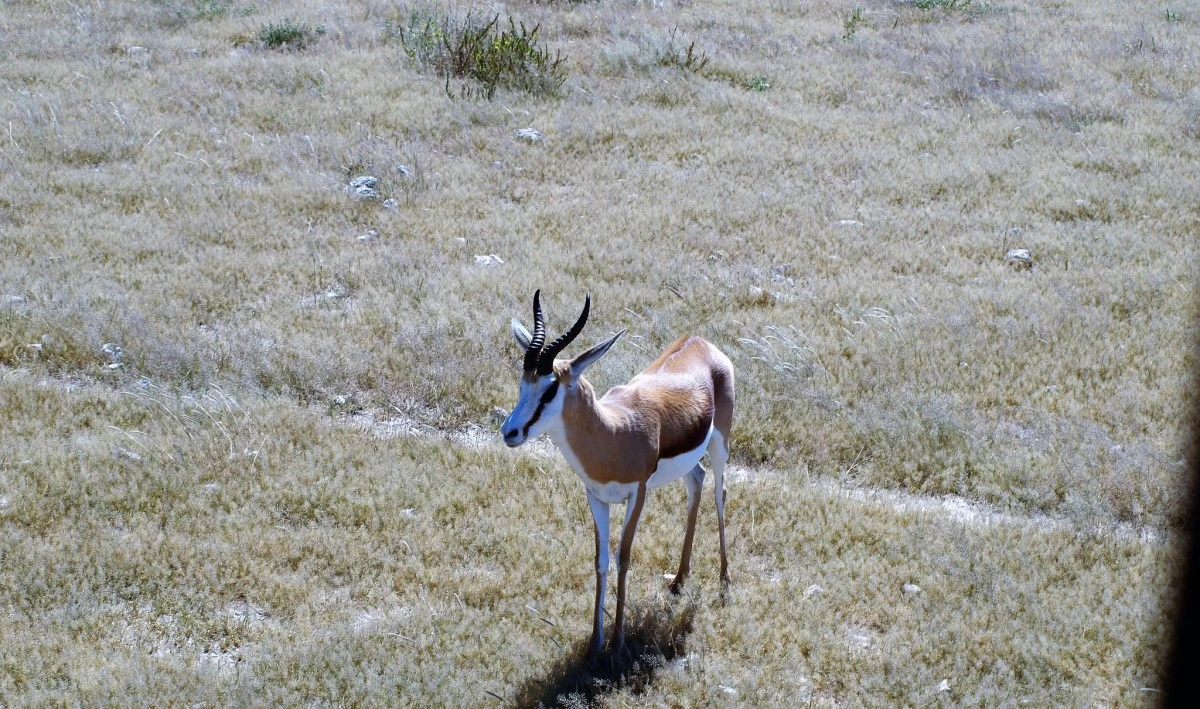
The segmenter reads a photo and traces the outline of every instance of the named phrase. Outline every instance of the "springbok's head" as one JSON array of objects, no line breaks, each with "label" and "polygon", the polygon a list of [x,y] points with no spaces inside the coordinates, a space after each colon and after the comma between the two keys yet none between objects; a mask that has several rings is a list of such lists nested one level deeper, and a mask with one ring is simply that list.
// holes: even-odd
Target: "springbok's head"
[{"label": "springbok's head", "polygon": [[590,311],[590,293],[586,297],[582,313],[569,330],[545,347],[545,324],[540,302],[540,290],[535,292],[533,300],[534,330],[532,336],[517,318],[513,318],[511,325],[513,334],[517,342],[525,351],[523,372],[519,384],[519,397],[517,403],[502,425],[501,431],[506,445],[515,447],[548,430],[560,420],[567,396],[576,389],[583,373],[590,365],[603,356],[624,331],[619,333],[570,360],[556,363],[556,356],[582,332]]}]

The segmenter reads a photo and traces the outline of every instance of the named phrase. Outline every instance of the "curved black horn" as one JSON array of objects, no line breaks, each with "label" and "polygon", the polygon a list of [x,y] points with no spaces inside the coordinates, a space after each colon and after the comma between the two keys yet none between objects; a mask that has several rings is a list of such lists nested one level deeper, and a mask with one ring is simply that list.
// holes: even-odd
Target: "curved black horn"
[{"label": "curved black horn", "polygon": [[534,320],[534,331],[525,355],[524,366],[525,371],[534,371],[537,367],[538,361],[545,339],[545,331],[544,318],[540,304],[540,289],[535,291],[533,302]]},{"label": "curved black horn", "polygon": [[538,360],[538,375],[549,374],[552,370],[554,359],[558,353],[574,340],[582,331],[587,321],[590,310],[590,294],[586,294],[584,309],[576,322],[568,331],[555,340],[543,350]]}]

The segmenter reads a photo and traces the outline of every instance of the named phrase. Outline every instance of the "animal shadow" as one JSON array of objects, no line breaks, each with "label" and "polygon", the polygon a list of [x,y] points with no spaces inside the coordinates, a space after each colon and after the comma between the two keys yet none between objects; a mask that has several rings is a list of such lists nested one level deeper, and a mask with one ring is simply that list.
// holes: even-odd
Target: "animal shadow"
[{"label": "animal shadow", "polygon": [[587,660],[587,638],[579,640],[571,651],[542,676],[527,681],[517,692],[513,706],[521,708],[552,707],[588,707],[600,696],[623,688],[637,694],[646,690],[657,671],[673,660],[686,654],[686,639],[693,629],[695,610],[694,603],[686,603],[675,609],[665,605],[653,610],[639,610],[627,617],[625,644],[620,650],[610,647],[594,660]]}]

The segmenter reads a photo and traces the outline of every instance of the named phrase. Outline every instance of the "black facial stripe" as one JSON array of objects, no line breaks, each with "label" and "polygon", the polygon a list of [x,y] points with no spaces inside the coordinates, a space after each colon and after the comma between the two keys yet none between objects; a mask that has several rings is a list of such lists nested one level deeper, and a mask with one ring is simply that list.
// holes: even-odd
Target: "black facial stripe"
[{"label": "black facial stripe", "polygon": [[523,436],[528,436],[529,428],[539,419],[544,407],[553,400],[557,393],[559,383],[556,379],[542,396],[534,413],[527,424],[523,428]]}]

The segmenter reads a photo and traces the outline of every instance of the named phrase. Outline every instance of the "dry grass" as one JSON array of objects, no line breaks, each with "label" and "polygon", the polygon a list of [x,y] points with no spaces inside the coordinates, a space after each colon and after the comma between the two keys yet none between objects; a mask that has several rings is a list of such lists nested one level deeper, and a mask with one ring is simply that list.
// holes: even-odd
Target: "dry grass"
[{"label": "dry grass", "polygon": [[1158,597],[1170,571],[1163,543],[1016,521],[973,522],[842,496],[793,475],[758,475],[731,484],[734,590],[724,599],[717,593],[715,514],[705,507],[690,598],[670,598],[660,574],[673,569],[682,532],[683,489],[656,492],[640,532],[631,590],[639,617],[631,638],[644,655],[616,657],[593,669],[580,664],[590,621],[590,518],[578,489],[555,457],[402,438],[381,439],[272,397],[236,401],[223,392],[175,394],[151,387],[120,391],[95,383],[71,389],[10,369],[0,383],[6,435],[0,442],[2,521],[0,698],[7,704],[155,705],[172,704],[470,705],[490,702],[488,692],[516,705],[572,692],[612,703],[707,705],[733,699],[791,707],[798,700],[882,705],[1030,701],[1039,704],[1136,703],[1144,686],[1153,685],[1163,632]]},{"label": "dry grass", "polygon": [[[574,315],[585,290],[596,297],[589,341],[626,326],[630,334],[595,370],[599,388],[622,382],[682,331],[703,334],[728,352],[740,376],[734,462],[789,472],[737,486],[730,506],[744,578],[724,608],[702,592],[677,662],[643,678],[639,702],[677,694],[698,705],[726,700],[719,683],[764,703],[804,695],[819,701],[929,704],[936,682],[950,677],[953,702],[1134,703],[1152,675],[1161,622],[1156,595],[1169,566],[1162,544],[1008,525],[969,527],[822,494],[810,479],[978,500],[1017,515],[1050,514],[1076,530],[1177,529],[1187,375],[1196,365],[1200,15],[1129,3],[683,2],[508,3],[501,15],[533,28],[569,74],[556,99],[500,88],[491,102],[447,97],[443,80],[411,61],[393,32],[417,6],[303,1],[266,4],[176,1],[8,4],[0,21],[0,365],[9,367],[0,456],[7,648],[0,686],[8,703],[186,696],[211,704],[265,697],[345,703],[389,696],[528,697],[559,686],[590,602],[585,504],[562,461],[408,441],[372,442],[324,424],[315,412],[398,411],[432,427],[491,426],[490,409],[512,405],[517,357],[505,324],[541,286],[554,328]],[[638,553],[648,638],[678,630],[683,606],[655,596],[678,536],[667,491]],[[311,27],[303,42],[272,50],[261,33],[278,26]],[[355,199],[345,186],[364,173],[377,177],[378,199]],[[355,612],[381,614],[371,622],[415,641],[354,627]],[[1006,250],[1031,249],[1031,271],[1005,266]],[[927,588],[917,599],[895,595],[901,575]],[[529,143],[513,133],[529,126],[546,136]],[[35,385],[46,376],[78,393]],[[438,509],[406,522],[399,510]],[[604,699],[621,704],[636,682]]]}]

